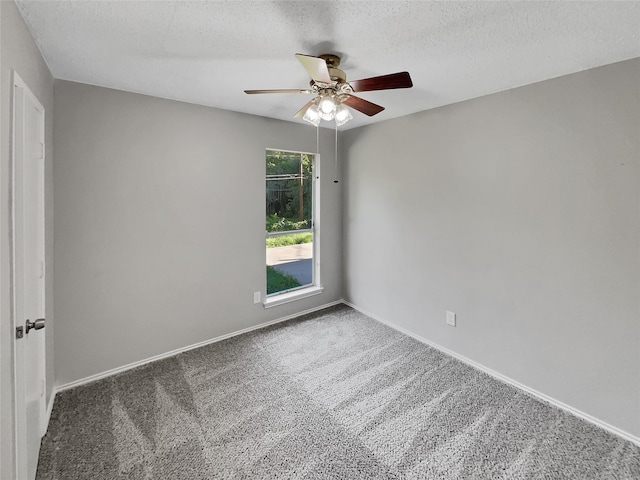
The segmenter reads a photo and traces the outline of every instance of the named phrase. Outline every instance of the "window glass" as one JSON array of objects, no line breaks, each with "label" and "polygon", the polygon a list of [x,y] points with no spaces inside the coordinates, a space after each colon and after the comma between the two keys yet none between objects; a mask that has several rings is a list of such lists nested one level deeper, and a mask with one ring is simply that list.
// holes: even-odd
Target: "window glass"
[{"label": "window glass", "polygon": [[314,284],[314,274],[313,247],[314,243],[313,198],[313,172],[314,154],[267,149],[266,156],[266,242],[267,296],[309,286]]}]

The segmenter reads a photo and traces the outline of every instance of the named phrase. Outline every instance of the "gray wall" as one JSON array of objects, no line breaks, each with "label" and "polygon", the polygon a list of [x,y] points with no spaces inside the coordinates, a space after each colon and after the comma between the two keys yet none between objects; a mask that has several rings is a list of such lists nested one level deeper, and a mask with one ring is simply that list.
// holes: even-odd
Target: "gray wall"
[{"label": "gray wall", "polygon": [[199,342],[341,299],[341,184],[334,184],[333,131],[322,131],[321,244],[323,294],[267,310],[253,303],[253,291],[265,291],[265,246],[264,241],[265,149],[269,147],[312,152],[316,149],[316,128],[76,83],[55,80],[55,215],[56,316],[60,319],[56,334],[56,382],[60,385]]},{"label": "gray wall", "polygon": [[53,279],[52,259],[53,249],[52,139],[53,135],[53,79],[20,14],[13,1],[0,1],[0,63],[1,67],[0,144],[0,329],[0,432],[0,478],[12,478],[13,462],[13,416],[12,331],[10,277],[10,189],[10,154],[12,70],[16,70],[45,108],[46,136],[45,194],[46,198],[46,252],[47,271],[45,312],[47,320],[47,401],[51,394],[53,386]]},{"label": "gray wall", "polygon": [[[625,62],[346,132],[341,139],[345,179],[344,222],[341,211],[341,184],[333,184],[333,133],[321,131],[323,295],[267,310],[252,303],[252,291],[264,291],[263,201],[264,197],[264,150],[268,147],[315,151],[315,128],[63,81],[55,81],[55,136],[53,140],[53,81],[13,2],[0,2],[2,47],[0,227],[8,232],[10,69],[15,68],[47,109],[47,243],[48,391],[52,388],[54,347],[56,384],[60,385],[178,348],[340,299],[342,293],[357,306],[637,436],[640,432],[640,183],[640,92],[640,60]],[[0,343],[2,476],[12,464],[10,341],[2,334]],[[0,240],[0,328],[10,329],[8,236],[3,234]],[[458,313],[458,328],[445,326],[444,310]],[[239,205],[231,208],[223,199],[237,192]],[[54,346],[52,306],[55,300],[58,321]],[[55,187],[55,252],[53,246],[53,183]],[[56,149],[56,164],[52,167],[52,139]],[[53,298],[53,260],[57,271]]]},{"label": "gray wall", "polygon": [[[640,431],[640,60],[636,59],[349,131],[343,144],[346,157],[344,214],[345,298],[359,307],[528,386],[639,437]],[[458,327],[445,325],[445,310],[457,312]]]}]

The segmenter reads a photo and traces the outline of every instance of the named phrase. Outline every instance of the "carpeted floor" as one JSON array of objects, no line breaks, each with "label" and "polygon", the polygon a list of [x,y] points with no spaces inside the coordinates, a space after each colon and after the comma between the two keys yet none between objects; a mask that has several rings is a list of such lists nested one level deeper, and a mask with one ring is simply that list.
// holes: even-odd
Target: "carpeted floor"
[{"label": "carpeted floor", "polygon": [[226,340],[58,394],[48,433],[43,440],[37,479],[150,479],[350,479],[640,479],[640,448],[494,379],[343,305]]}]

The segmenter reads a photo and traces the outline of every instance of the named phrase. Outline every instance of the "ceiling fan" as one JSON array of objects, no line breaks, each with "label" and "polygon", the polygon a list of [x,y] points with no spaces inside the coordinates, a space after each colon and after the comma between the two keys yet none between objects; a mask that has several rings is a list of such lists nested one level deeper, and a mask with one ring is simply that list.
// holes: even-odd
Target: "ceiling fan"
[{"label": "ceiling fan", "polygon": [[338,127],[353,118],[347,106],[359,111],[369,116],[373,116],[383,111],[384,107],[380,106],[356,96],[352,93],[379,90],[409,88],[414,86],[408,72],[401,72],[347,82],[345,72],[339,68],[341,58],[332,54],[323,54],[318,57],[302,54],[294,55],[311,76],[310,89],[244,90],[248,94],[285,93],[294,93],[315,94],[314,98],[305,104],[293,117],[302,118],[316,126],[323,120],[329,121],[333,119]]}]

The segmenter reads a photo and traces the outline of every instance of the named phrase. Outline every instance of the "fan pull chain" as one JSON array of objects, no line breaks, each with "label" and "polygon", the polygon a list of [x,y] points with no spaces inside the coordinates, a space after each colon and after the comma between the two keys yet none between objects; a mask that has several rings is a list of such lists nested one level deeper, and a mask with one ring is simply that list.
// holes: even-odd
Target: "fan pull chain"
[{"label": "fan pull chain", "polygon": [[338,184],[338,131],[338,127],[336,122],[335,127],[335,158],[334,156],[335,164],[334,176],[335,178],[334,183]]},{"label": "fan pull chain", "polygon": [[319,125],[320,124],[316,125],[317,132],[316,139],[316,154],[319,154]]}]

